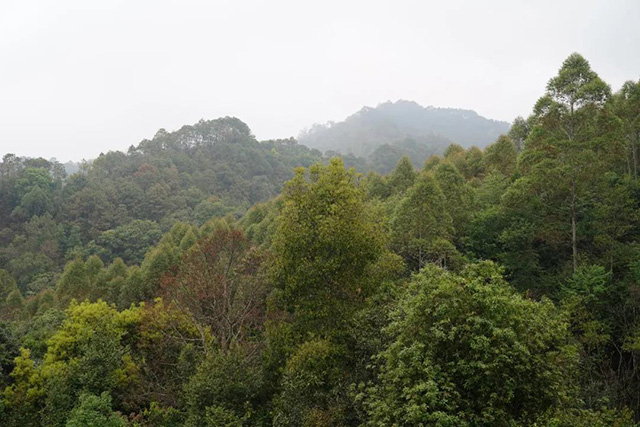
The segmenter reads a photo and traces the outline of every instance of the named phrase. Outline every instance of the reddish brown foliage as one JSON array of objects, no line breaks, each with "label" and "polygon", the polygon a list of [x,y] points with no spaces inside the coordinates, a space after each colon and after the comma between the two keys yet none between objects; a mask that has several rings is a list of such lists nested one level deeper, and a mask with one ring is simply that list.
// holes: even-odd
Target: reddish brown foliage
[{"label": "reddish brown foliage", "polygon": [[231,343],[244,341],[250,333],[261,325],[264,312],[264,283],[261,265],[262,256],[256,249],[252,248],[240,230],[218,230],[210,237],[204,239],[186,253],[177,275],[173,277],[165,277],[162,284],[163,290],[167,298],[172,304],[191,318],[201,335],[202,344],[206,348],[208,331],[212,333],[221,349],[226,350]]}]

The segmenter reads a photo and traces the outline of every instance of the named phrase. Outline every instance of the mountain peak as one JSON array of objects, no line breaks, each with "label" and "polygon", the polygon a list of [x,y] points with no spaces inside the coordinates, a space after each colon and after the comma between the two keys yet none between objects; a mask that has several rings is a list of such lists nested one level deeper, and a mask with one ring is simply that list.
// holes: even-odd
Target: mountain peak
[{"label": "mountain peak", "polygon": [[474,145],[483,147],[493,142],[502,134],[508,132],[510,127],[509,123],[489,119],[481,116],[472,110],[429,106],[425,107],[414,101],[399,99],[394,102],[389,100],[374,107],[364,107],[341,122],[334,122],[323,125],[316,124],[299,136],[300,142],[308,146],[322,150],[332,150],[346,154],[350,153],[360,156],[369,156],[379,147],[386,144],[393,145],[410,138],[420,141],[431,148],[433,152],[441,152],[448,143],[454,142],[466,147]]}]

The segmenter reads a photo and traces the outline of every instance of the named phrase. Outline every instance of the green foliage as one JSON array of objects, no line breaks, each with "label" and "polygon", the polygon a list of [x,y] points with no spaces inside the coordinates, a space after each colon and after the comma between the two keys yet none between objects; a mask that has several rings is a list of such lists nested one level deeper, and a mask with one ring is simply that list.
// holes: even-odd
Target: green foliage
[{"label": "green foliage", "polygon": [[444,198],[444,205],[451,218],[456,243],[462,248],[463,235],[466,235],[466,227],[470,220],[473,209],[473,194],[466,185],[464,178],[460,172],[451,164],[447,162],[443,162],[434,168],[434,177],[438,186],[442,191]]},{"label": "green foliage", "polygon": [[9,375],[13,367],[13,361],[18,355],[18,341],[12,330],[10,328],[8,324],[1,322],[0,325],[0,390],[3,390],[7,386],[10,379]]},{"label": "green foliage", "polygon": [[277,219],[280,213],[282,206],[282,198],[279,197],[266,204],[260,204],[256,205],[249,210],[245,216],[241,219],[240,224],[243,228],[248,239],[258,245],[267,247],[271,246],[273,238],[277,229]]},{"label": "green foliage", "polygon": [[345,425],[345,418],[344,395],[347,387],[342,383],[344,376],[341,367],[341,350],[327,340],[315,340],[306,342],[297,347],[287,361],[282,380],[282,392],[277,398],[273,426],[289,426],[293,425],[309,427],[314,426]]},{"label": "green foliage", "polygon": [[6,313],[9,318],[16,317],[20,315],[24,307],[24,299],[21,294],[19,290],[16,289],[9,293],[4,303],[3,311]]},{"label": "green foliage", "polygon": [[189,229],[182,239],[180,241],[179,246],[182,251],[185,251],[189,249],[197,243],[198,238],[196,234],[193,229]]},{"label": "green foliage", "polygon": [[437,262],[445,266],[448,258],[446,253],[441,253],[438,249],[438,242],[449,239],[452,233],[452,222],[451,217],[446,208],[444,195],[431,174],[424,173],[419,176],[415,185],[409,189],[405,197],[401,199],[391,220],[392,235],[391,239],[394,249],[405,258],[413,269],[418,270],[429,262]]},{"label": "green foliage", "polygon": [[53,183],[48,171],[44,168],[26,168],[23,173],[21,178],[17,180],[15,186],[16,198],[20,200],[19,204],[15,208],[12,213],[13,216],[25,219],[29,219],[36,215],[43,215],[53,211],[53,201],[51,195],[51,191],[53,188]]},{"label": "green foliage", "polygon": [[152,297],[152,293],[150,287],[145,279],[143,271],[138,266],[132,266],[128,272],[128,276],[127,278],[120,288],[120,290],[117,301],[118,307],[122,308],[126,308],[136,303],[150,299]]},{"label": "green foliage", "polygon": [[24,288],[38,276],[54,269],[55,263],[49,257],[42,253],[27,251],[8,262],[7,268],[15,279],[20,287]]},{"label": "green foliage", "polygon": [[43,397],[42,382],[42,378],[34,363],[31,359],[29,350],[21,347],[19,356],[15,358],[14,365],[11,375],[14,383],[4,389],[3,398],[4,411],[10,424],[16,426],[35,426],[39,425],[39,421],[35,416],[40,408],[40,401]]},{"label": "green foliage", "polygon": [[[128,264],[140,264],[147,250],[178,220],[199,226],[214,216],[238,215],[257,202],[263,202],[278,194],[284,182],[292,176],[292,168],[323,160],[321,153],[297,144],[294,139],[258,142],[245,124],[238,119],[227,117],[186,126],[175,132],[158,132],[152,140],[145,140],[125,153],[111,151],[84,165],[78,173],[67,177],[61,164],[52,160],[19,158],[13,155],[6,155],[0,164],[0,269],[8,269],[24,292],[39,274],[60,272],[65,261],[98,253],[106,263],[119,256]],[[34,293],[43,288],[39,283]]]},{"label": "green foliage", "polygon": [[131,425],[149,427],[159,426],[166,427],[179,427],[183,425],[182,413],[173,407],[163,407],[154,402],[152,402],[149,407],[145,409],[135,416],[133,418]]},{"label": "green foliage", "polygon": [[34,317],[25,327],[25,331],[22,340],[24,346],[29,349],[32,358],[40,363],[43,359],[47,351],[47,343],[51,337],[55,334],[60,327],[66,316],[66,312],[51,308]]},{"label": "green foliage", "polygon": [[[405,102],[381,104],[327,129],[318,126],[303,138],[334,135],[333,143],[357,134],[366,158],[349,155],[332,160],[289,139],[258,142],[244,123],[233,117],[201,122],[170,133],[163,130],[125,152],[108,152],[67,177],[60,162],[4,155],[0,168],[0,424],[10,426],[115,425],[158,426],[295,426],[415,425],[452,426],[632,426],[640,413],[640,185],[637,174],[640,142],[640,82],[627,82],[614,96],[582,56],[573,53],[564,63],[527,119],[516,118],[510,130],[485,123],[474,113],[427,109]],[[483,131],[469,136],[460,124],[458,146],[437,135],[398,131],[435,125],[422,120],[433,116],[444,129],[460,118]],[[344,166],[379,170],[363,176]],[[484,149],[467,146],[474,141],[494,144]]]},{"label": "green foliage", "polygon": [[215,352],[209,355],[198,368],[196,372],[185,387],[187,413],[186,426],[217,425],[212,423],[217,421],[229,424],[218,424],[234,426],[251,417],[252,413],[251,408],[252,404],[259,394],[261,385],[261,377],[260,370],[255,361],[248,357],[240,351],[236,350],[227,353]]},{"label": "green foliage", "polygon": [[97,245],[103,250],[99,253],[104,257],[109,260],[119,257],[129,264],[137,264],[141,263],[147,250],[160,239],[162,234],[160,228],[155,222],[148,220],[135,220],[116,228],[104,232],[97,238]]},{"label": "green foliage", "polygon": [[633,419],[633,414],[628,410],[618,411],[604,408],[600,410],[560,410],[550,416],[546,416],[540,421],[535,424],[536,426],[555,427],[631,427],[637,426]]},{"label": "green foliage", "polygon": [[584,298],[586,303],[591,304],[605,303],[608,298],[610,279],[610,273],[600,266],[580,266],[562,289],[567,296],[579,295]]},{"label": "green foliage", "polygon": [[90,394],[84,394],[80,395],[77,406],[72,410],[68,420],[65,425],[67,427],[125,427],[127,424],[124,418],[112,410],[111,405],[111,398],[107,392],[104,392],[98,396]]},{"label": "green foliage", "polygon": [[525,147],[525,142],[531,130],[531,126],[529,122],[520,116],[515,118],[509,131],[508,136],[514,144],[517,152],[521,152]]},{"label": "green foliage", "polygon": [[509,137],[503,135],[493,144],[486,148],[483,159],[486,171],[496,171],[510,177],[515,172],[517,159],[516,146]]},{"label": "green foliage", "polygon": [[610,94],[610,87],[600,79],[595,72],[592,71],[588,62],[579,53],[573,53],[564,61],[558,75],[550,80],[547,86],[547,91],[552,98],[556,101],[569,109],[568,113],[572,113],[577,109],[581,108],[590,104],[596,104],[604,102]]},{"label": "green foliage", "polygon": [[381,175],[376,172],[372,171],[368,173],[366,182],[367,188],[367,198],[378,198],[382,199],[387,198],[391,194],[391,190],[387,179]]},{"label": "green foliage", "polygon": [[615,114],[622,120],[622,131],[624,135],[626,150],[625,156],[627,165],[626,172],[634,178],[638,177],[638,161],[639,163],[638,148],[640,141],[640,82],[627,81],[623,85],[620,91],[614,96],[613,107]]},{"label": "green foliage", "polygon": [[11,275],[5,270],[0,269],[0,305],[5,302],[9,294],[18,289],[17,284]]},{"label": "green foliage", "polygon": [[296,324],[304,334],[313,331],[324,333],[339,329],[362,297],[370,292],[370,282],[366,274],[369,266],[376,261],[382,250],[382,242],[379,223],[369,217],[365,206],[363,189],[357,185],[355,172],[346,170],[341,160],[334,158],[328,166],[315,165],[309,168],[308,179],[304,170],[298,169],[294,178],[287,184],[284,195],[284,204],[274,244],[274,279],[281,288],[286,309],[293,313]]},{"label": "green foliage", "polygon": [[[68,303],[73,298],[81,300],[88,299],[92,291],[91,276],[86,264],[81,259],[77,259],[65,265],[65,269],[59,281],[57,292],[58,299],[62,302],[63,305]],[[99,275],[100,265],[94,257],[94,270],[92,273]]]},{"label": "green foliage", "polygon": [[409,158],[404,156],[398,163],[394,171],[390,174],[388,183],[394,193],[402,193],[412,186],[416,178],[416,174]]},{"label": "green foliage", "polygon": [[530,421],[564,401],[569,391],[569,375],[575,361],[575,348],[569,345],[568,325],[550,301],[533,302],[515,293],[503,279],[501,270],[491,262],[467,266],[459,277],[430,265],[415,277],[400,304],[388,331],[393,337],[393,342],[380,355],[379,384],[372,387],[365,398],[371,425],[509,425],[513,423]]},{"label": "green foliage", "polygon": [[243,419],[237,416],[234,412],[218,406],[211,406],[206,408],[205,424],[202,425],[213,427],[243,427]]},{"label": "green foliage", "polygon": [[[36,414],[40,413],[45,424],[50,425],[63,425],[83,392],[98,394],[105,392],[117,393],[121,396],[135,380],[136,368],[122,340],[139,318],[135,310],[118,311],[103,302],[93,303],[72,304],[66,311],[67,316],[56,333],[47,340],[47,351],[41,364],[35,365],[28,349],[23,349],[11,374],[15,382],[5,390],[5,405],[11,412],[16,414],[16,419],[22,419],[29,423],[34,423]],[[79,409],[80,413],[88,416],[85,410]],[[95,402],[85,402],[91,407]]]},{"label": "green foliage", "polygon": [[194,210],[194,214],[197,224],[201,225],[213,217],[222,217],[228,213],[230,213],[233,209],[226,206],[215,198],[209,200],[204,200],[197,205]]}]

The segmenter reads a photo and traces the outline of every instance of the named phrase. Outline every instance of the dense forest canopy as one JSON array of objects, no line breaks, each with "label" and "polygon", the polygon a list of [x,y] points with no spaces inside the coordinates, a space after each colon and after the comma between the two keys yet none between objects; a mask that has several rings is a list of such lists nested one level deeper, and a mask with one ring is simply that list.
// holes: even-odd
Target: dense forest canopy
[{"label": "dense forest canopy", "polygon": [[97,254],[107,263],[120,256],[127,264],[139,264],[150,247],[179,220],[200,226],[211,217],[243,212],[255,203],[267,201],[278,194],[283,183],[292,176],[293,167],[308,166],[323,159],[321,153],[297,144],[293,139],[258,142],[244,122],[228,117],[185,126],[175,132],[158,131],[154,138],[130,147],[127,153],[109,152],[82,166],[80,172],[67,176],[64,165],[52,160],[19,158],[10,154],[4,156],[0,165],[0,267],[10,272],[25,294],[36,293],[54,284],[65,262],[80,257]]},{"label": "dense forest canopy", "polygon": [[[640,417],[640,219],[639,147],[640,143],[640,81],[629,81],[615,94],[580,54],[568,56],[527,118],[516,118],[512,125],[484,121],[470,112],[428,109],[407,103],[387,104],[361,114],[399,114],[394,120],[423,131],[445,129],[452,114],[473,122],[476,130],[443,139],[439,155],[425,151],[419,137],[382,143],[362,157],[326,155],[290,139],[258,142],[243,121],[227,117],[159,133],[127,151],[105,153],[70,176],[59,162],[4,155],[0,169],[0,419],[7,426],[391,426],[635,426]],[[426,158],[417,165],[400,147]],[[397,106],[422,113],[403,116]]]}]

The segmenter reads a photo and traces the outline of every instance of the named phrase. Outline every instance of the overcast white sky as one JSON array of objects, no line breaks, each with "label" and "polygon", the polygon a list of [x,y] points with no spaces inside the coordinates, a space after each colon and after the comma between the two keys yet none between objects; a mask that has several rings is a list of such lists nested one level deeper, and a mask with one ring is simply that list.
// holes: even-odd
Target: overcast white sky
[{"label": "overcast white sky", "polygon": [[161,127],[171,131],[195,121],[229,115],[245,120],[259,139],[294,136],[312,123],[343,119],[365,105],[374,106],[387,100],[408,99],[424,105],[469,108],[489,118],[511,121],[517,115],[526,116],[566,56],[575,51],[584,54],[596,72],[617,90],[625,80],[640,79],[640,0],[427,1],[423,0],[364,1],[275,1],[178,1],[0,0],[0,156],[8,151],[19,155],[55,157],[62,161],[93,157],[110,150],[123,149],[153,135]]}]

